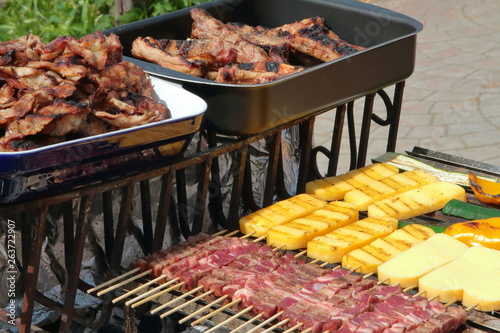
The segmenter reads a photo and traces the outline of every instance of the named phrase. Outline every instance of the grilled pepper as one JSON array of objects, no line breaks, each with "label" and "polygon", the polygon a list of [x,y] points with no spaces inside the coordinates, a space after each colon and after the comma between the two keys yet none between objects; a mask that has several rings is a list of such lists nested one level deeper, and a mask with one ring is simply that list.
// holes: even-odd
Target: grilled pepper
[{"label": "grilled pepper", "polygon": [[500,183],[494,182],[486,179],[480,178],[471,173],[468,173],[469,184],[473,191],[476,197],[482,202],[491,204],[500,205]]},{"label": "grilled pepper", "polygon": [[470,246],[481,246],[490,248],[500,250],[500,217],[487,218],[489,219],[474,220],[466,222],[457,223],[450,226],[445,230],[445,233]]}]

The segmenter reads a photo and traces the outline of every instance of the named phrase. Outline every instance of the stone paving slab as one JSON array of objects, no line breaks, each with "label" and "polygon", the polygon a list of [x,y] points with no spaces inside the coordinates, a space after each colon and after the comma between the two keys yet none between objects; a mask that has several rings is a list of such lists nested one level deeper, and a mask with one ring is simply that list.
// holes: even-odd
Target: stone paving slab
[{"label": "stone paving slab", "polygon": [[[406,83],[396,152],[403,152],[418,146],[490,163],[500,166],[500,0],[443,0],[438,2],[431,0],[372,0],[372,4],[400,12],[420,21],[424,26],[423,31],[417,35],[417,49],[415,70]],[[374,124],[372,129],[367,161],[384,153],[387,133]],[[331,127],[334,112],[327,112],[319,117],[316,126],[319,130],[315,134],[315,143],[329,146],[331,131],[325,127],[325,123]],[[349,165],[349,148],[344,136],[339,164],[339,172],[346,171]],[[381,105],[380,114],[386,114]],[[378,110],[376,102],[374,112]]]}]

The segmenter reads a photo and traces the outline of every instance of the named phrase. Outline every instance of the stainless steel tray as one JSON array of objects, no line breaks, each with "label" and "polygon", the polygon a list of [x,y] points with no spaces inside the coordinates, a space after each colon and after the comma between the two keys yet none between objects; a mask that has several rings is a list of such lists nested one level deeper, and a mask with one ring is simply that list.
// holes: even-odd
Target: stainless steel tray
[{"label": "stainless steel tray", "polygon": [[[328,26],[345,41],[366,47],[366,49],[336,60],[318,65],[287,77],[267,83],[252,85],[238,85],[222,84],[184,74],[137,59],[131,60],[151,74],[182,83],[184,88],[199,95],[207,101],[208,107],[206,114],[207,126],[222,133],[234,135],[252,135],[308,115],[324,111],[406,79],[414,70],[417,33],[421,31],[422,25],[417,21],[399,13],[354,0],[217,0],[199,5],[223,22],[237,22],[274,27],[318,15],[324,17]],[[185,39],[190,36],[192,22],[188,8],[110,29],[103,32],[117,34],[124,47],[124,55],[130,57],[131,44],[137,36],[150,36],[156,38]]]},{"label": "stainless steel tray", "polygon": [[155,162],[167,161],[179,157],[183,153],[193,136],[200,128],[207,106],[204,100],[183,88],[178,84],[158,78],[151,78],[156,100],[166,104],[172,113],[171,119],[75,140],[19,152],[0,152],[0,203],[10,203],[30,197],[44,195],[52,191],[58,191],[80,185],[97,181],[107,177],[136,170]]}]

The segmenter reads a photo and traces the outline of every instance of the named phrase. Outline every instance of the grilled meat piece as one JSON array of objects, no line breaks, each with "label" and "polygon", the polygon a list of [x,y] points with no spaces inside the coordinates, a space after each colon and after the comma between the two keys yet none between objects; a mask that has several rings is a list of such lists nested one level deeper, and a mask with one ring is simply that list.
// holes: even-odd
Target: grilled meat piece
[{"label": "grilled meat piece", "polygon": [[267,35],[266,32],[268,29],[260,26],[254,27],[245,24],[237,23],[227,23],[226,25],[228,29],[239,34],[242,38],[251,43],[259,46],[266,50],[273,61],[287,64],[291,47],[284,37]]},{"label": "grilled meat piece", "polygon": [[[16,92],[12,87],[7,84],[3,84],[0,88],[0,110],[3,109],[11,107],[15,102],[16,98],[15,94]],[[2,82],[0,79],[0,83]]]},{"label": "grilled meat piece", "polygon": [[44,143],[61,142],[69,138],[100,134],[113,130],[171,118],[170,112],[166,106],[153,100],[153,88],[147,74],[139,67],[131,63],[122,61],[122,47],[116,35],[106,36],[99,31],[78,39],[71,37],[60,37],[47,44],[42,44],[38,36],[31,35],[0,44],[0,129],[0,151],[12,151],[36,148]]},{"label": "grilled meat piece", "polygon": [[102,88],[108,90],[124,90],[149,97],[151,97],[153,92],[153,88],[149,79],[149,78],[140,67],[130,62],[124,61],[107,67],[102,71],[92,76],[92,77],[98,84],[98,89]]},{"label": "grilled meat piece", "polygon": [[204,61],[195,61],[193,62],[186,59],[181,56],[176,56],[172,55],[163,49],[160,43],[155,39],[151,37],[138,37],[133,41],[131,52],[134,57],[155,63],[163,67],[172,69],[184,73],[199,77],[203,77],[206,71],[204,67]]},{"label": "grilled meat piece", "polygon": [[343,40],[327,27],[323,18],[316,16],[316,17],[305,19],[301,21],[285,25],[269,30],[266,34],[274,36],[283,36],[291,45],[295,49],[303,53],[311,55],[325,62],[337,59],[343,56],[348,55],[364,48],[352,45]]},{"label": "grilled meat piece", "polygon": [[[317,16],[275,28],[268,28],[261,26],[254,26],[238,23],[229,23],[225,24],[211,15],[204,9],[195,7],[189,12],[193,21],[190,40],[169,40],[163,39],[157,40],[151,37],[139,37],[133,42],[132,53],[135,57],[149,61],[174,70],[223,83],[250,84],[268,82],[296,72],[304,67],[310,67],[326,61],[334,60],[364,48],[352,45],[343,40],[327,27],[323,18]],[[300,63],[305,65],[301,68],[288,69],[283,72],[258,69],[258,65],[248,69],[249,63],[285,64]],[[239,67],[234,64],[244,64]]]},{"label": "grilled meat piece", "polygon": [[193,8],[190,13],[193,20],[191,37],[195,39],[221,39],[233,45],[238,53],[237,58],[237,62],[242,63],[249,62],[272,61],[271,57],[267,54],[263,48],[248,42],[238,33],[230,30],[224,23],[216,19],[203,9],[197,8]]},{"label": "grilled meat piece", "polygon": [[170,118],[171,116],[170,112],[166,106],[160,103],[155,102],[154,100],[146,96],[130,93],[127,98],[119,99],[110,96],[108,99],[95,106],[96,110],[94,113],[95,116],[109,123],[118,129],[132,127],[163,120]]},{"label": "grilled meat piece", "polygon": [[35,35],[29,34],[28,35],[9,41],[0,43],[0,66],[24,66],[30,61],[38,61],[40,57],[38,53],[35,51],[42,43],[40,37]]},{"label": "grilled meat piece", "polygon": [[237,64],[227,67],[220,68],[215,79],[215,82],[241,84],[253,84],[269,82],[303,70],[304,68],[300,66],[295,66],[273,62],[258,62],[256,63],[249,63]]},{"label": "grilled meat piece", "polygon": [[248,25],[233,23],[227,25],[229,29],[236,32],[239,31],[244,38],[259,45],[272,45],[289,44],[292,49],[315,57],[325,62],[336,59],[364,48],[349,44],[327,27],[323,18],[317,16],[274,28],[268,28],[260,26],[253,27]]},{"label": "grilled meat piece", "polygon": [[161,39],[157,41],[165,51],[174,56],[180,56],[191,61],[198,60],[203,60],[208,67],[220,67],[237,61],[237,51],[233,48],[231,44],[219,39],[200,39],[178,40]]}]

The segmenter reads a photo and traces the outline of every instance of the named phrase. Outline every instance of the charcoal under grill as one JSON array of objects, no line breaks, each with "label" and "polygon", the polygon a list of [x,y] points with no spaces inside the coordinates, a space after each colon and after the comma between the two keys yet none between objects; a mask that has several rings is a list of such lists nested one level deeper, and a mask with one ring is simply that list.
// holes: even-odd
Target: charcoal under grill
[{"label": "charcoal under grill", "polygon": [[[337,173],[340,145],[344,126],[348,127],[351,150],[351,169],[365,165],[371,124],[389,126],[386,151],[395,151],[396,140],[404,81],[395,85],[393,100],[382,90],[364,97],[361,131],[358,136],[354,130],[353,101],[335,108],[331,147],[315,147],[312,139],[316,115],[302,118],[250,137],[223,136],[205,129],[198,134],[200,143],[182,158],[166,164],[150,166],[139,172],[123,175],[45,196],[1,206],[0,213],[2,220],[16,221],[16,239],[18,279],[17,300],[17,327],[20,332],[36,331],[35,323],[48,331],[70,332],[76,330],[98,331],[115,319],[117,307],[122,311],[121,325],[128,332],[136,331],[137,318],[142,316],[143,308],[132,309],[112,303],[112,297],[108,295],[88,300],[87,290],[124,273],[132,260],[174,244],[183,238],[202,232],[213,233],[220,229],[237,230],[239,216],[295,194],[287,187],[282,155],[283,133],[296,128],[299,134],[299,152],[296,193],[304,192],[307,180]],[[252,175],[256,166],[252,161],[255,143],[261,143],[268,148],[268,153],[262,193],[257,193]],[[489,328],[479,323],[498,318],[498,312],[491,315],[476,313],[470,325],[477,325],[481,331],[498,332],[498,328]],[[379,95],[387,106],[385,118],[373,113],[373,101]],[[42,284],[49,276],[56,281],[59,297],[54,297]],[[175,325],[178,319],[190,313],[185,309],[172,315],[173,330],[184,331],[189,326]],[[319,170],[315,157],[323,153],[329,160],[326,172]],[[207,326],[219,324],[235,313],[227,310]],[[42,321],[38,318],[40,311],[53,312],[53,316]],[[83,273],[89,266],[96,267],[91,278]],[[55,247],[55,233],[62,240],[62,247]],[[85,255],[92,248],[97,254],[89,260]],[[222,190],[226,178],[230,178],[229,191]],[[180,297],[173,290],[167,297]],[[0,313],[2,320],[6,321],[8,313]],[[190,190],[198,193],[192,198],[188,197]],[[227,169],[222,161],[231,161]],[[92,222],[98,216],[99,224]],[[267,329],[274,324],[264,324]],[[125,293],[127,286],[119,291]],[[134,222],[139,220],[141,228]],[[202,331],[208,327],[197,327]],[[258,327],[259,322],[250,324]],[[149,282],[143,278],[140,283]]]}]

